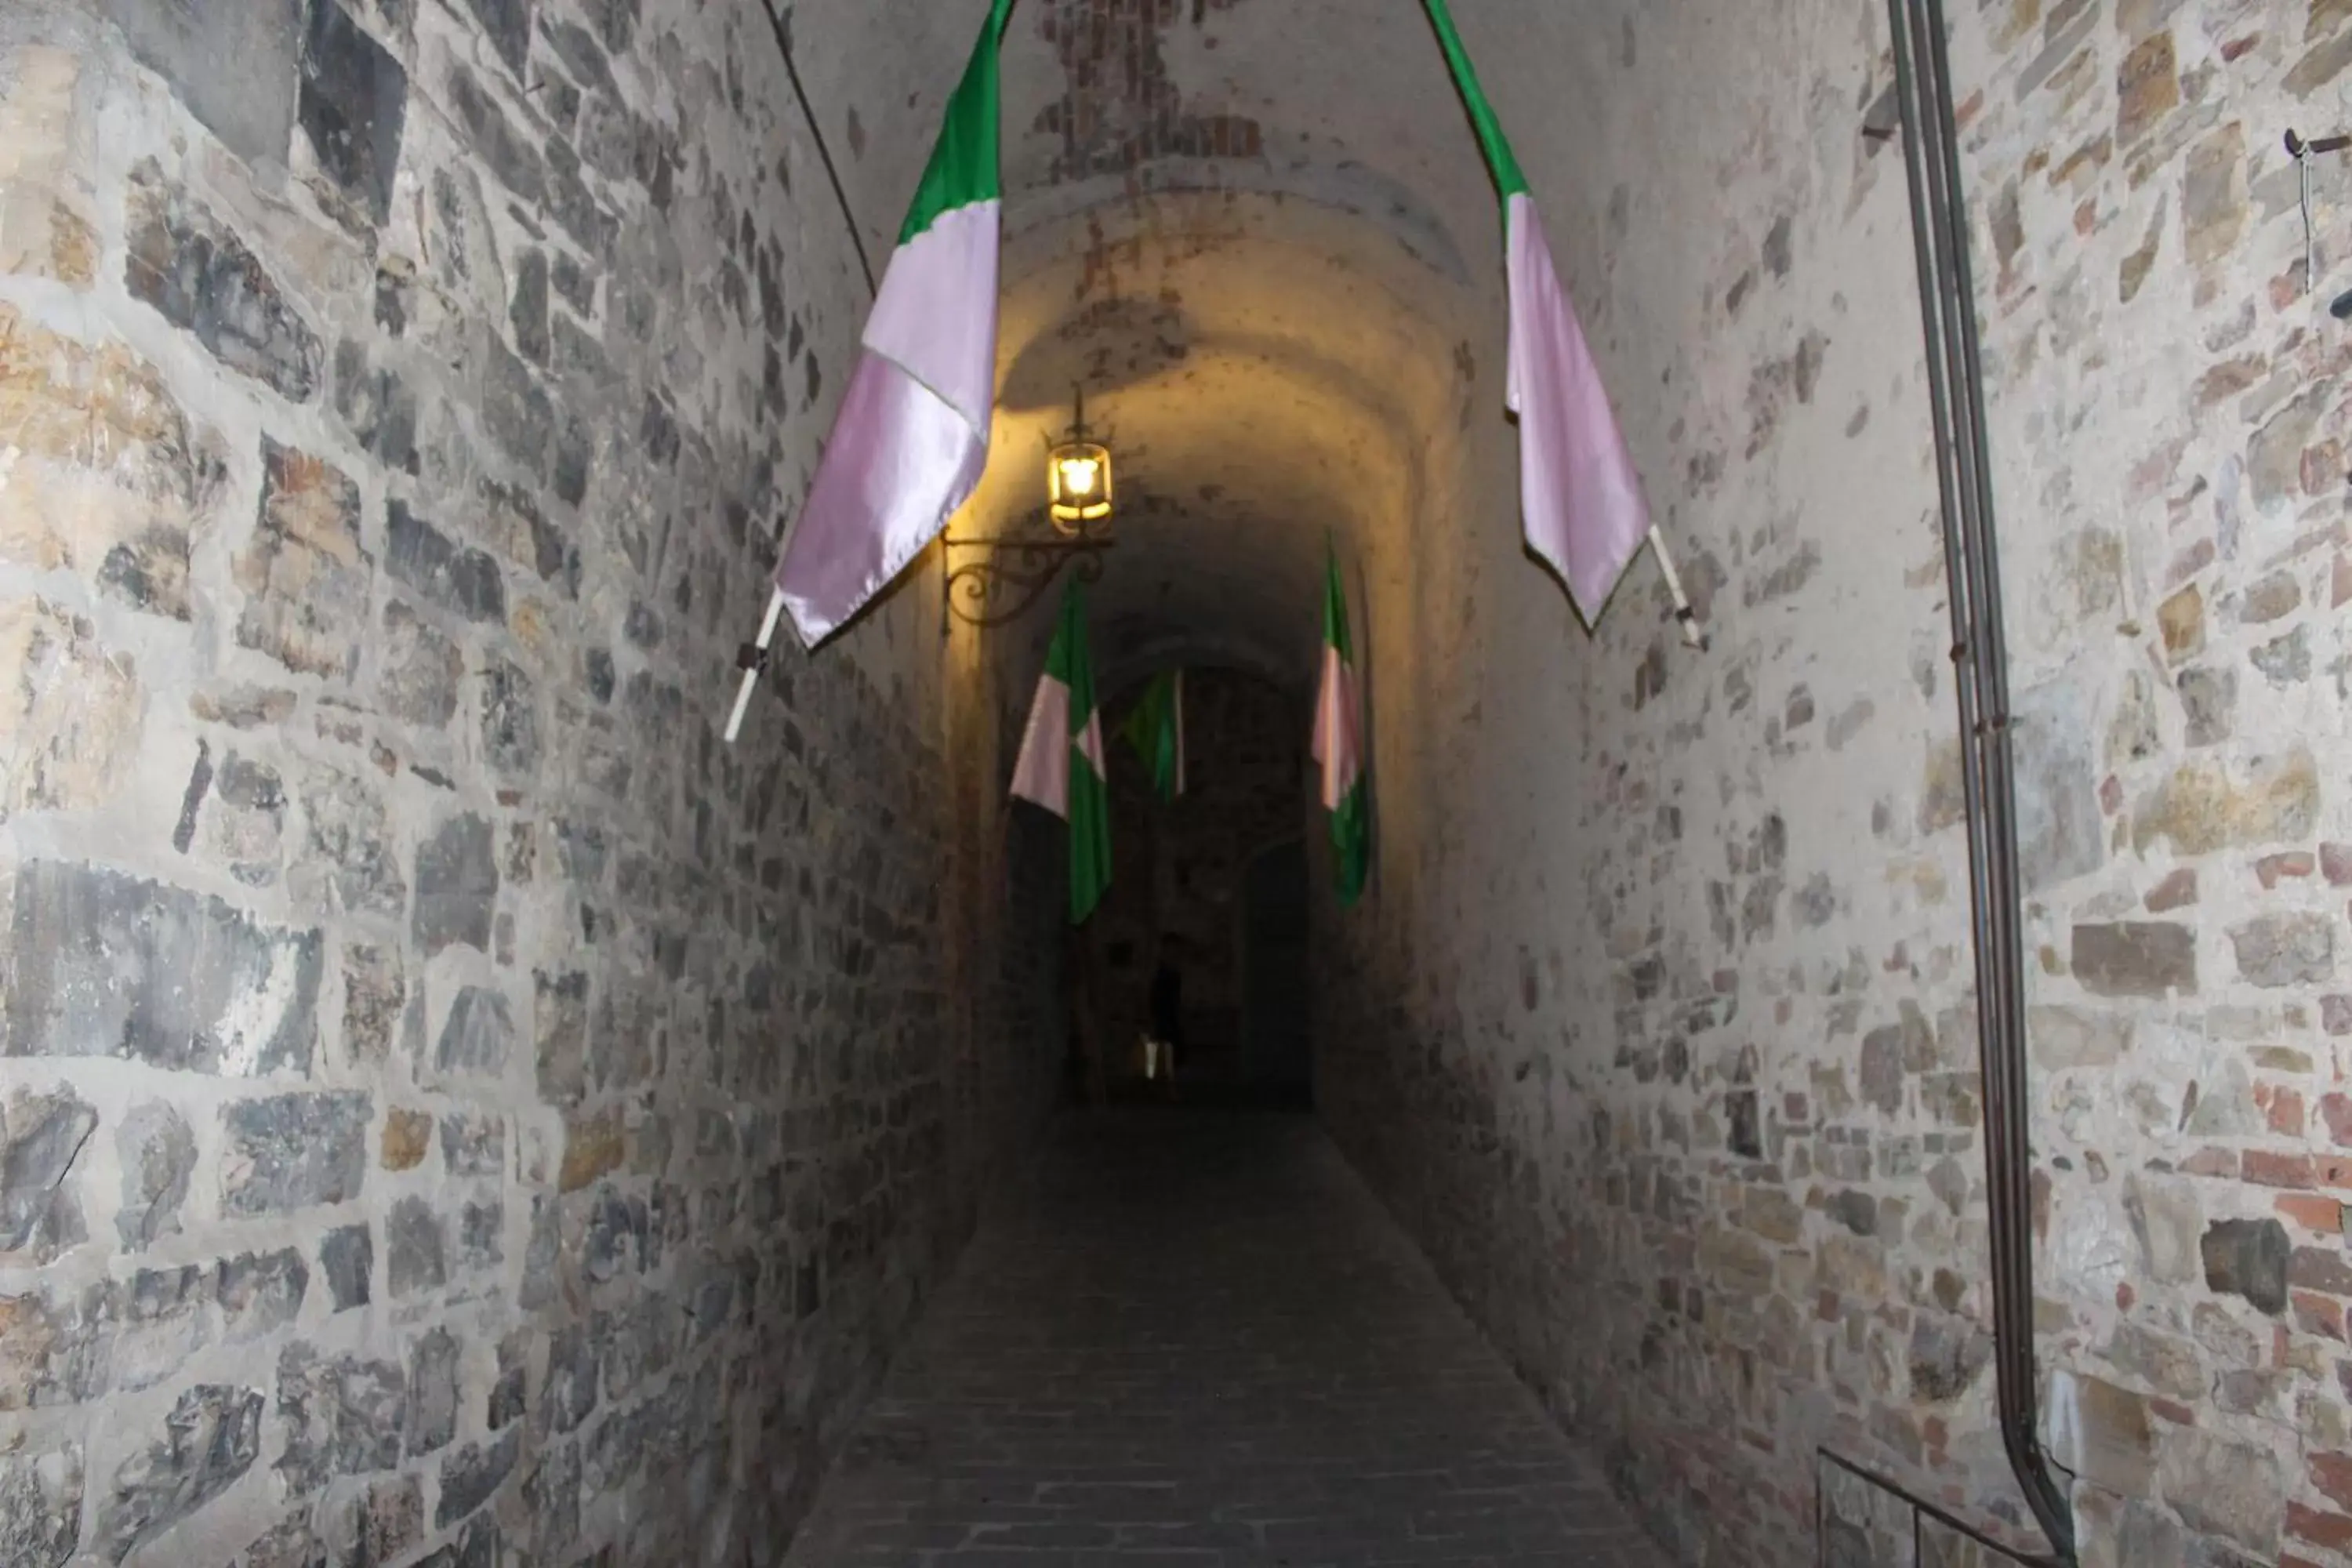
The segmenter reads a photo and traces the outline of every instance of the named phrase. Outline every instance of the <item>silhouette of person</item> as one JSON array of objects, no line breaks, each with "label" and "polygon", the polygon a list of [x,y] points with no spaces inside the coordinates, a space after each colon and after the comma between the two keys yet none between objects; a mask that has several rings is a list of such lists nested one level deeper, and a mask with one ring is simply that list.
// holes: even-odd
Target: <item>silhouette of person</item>
[{"label": "silhouette of person", "polygon": [[1183,1039],[1182,1007],[1182,976],[1179,963],[1181,953],[1176,938],[1163,935],[1160,946],[1160,957],[1150,988],[1150,1005],[1152,1037],[1159,1042],[1167,1058],[1166,1077],[1172,1092],[1177,1061],[1181,1058]]}]

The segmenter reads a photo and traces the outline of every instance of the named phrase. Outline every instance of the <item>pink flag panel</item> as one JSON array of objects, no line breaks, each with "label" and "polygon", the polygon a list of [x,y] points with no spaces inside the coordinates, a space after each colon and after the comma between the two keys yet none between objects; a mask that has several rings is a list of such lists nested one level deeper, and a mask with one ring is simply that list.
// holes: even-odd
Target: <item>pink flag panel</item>
[{"label": "pink flag panel", "polygon": [[1640,482],[1576,314],[1560,283],[1538,213],[1528,196],[1513,195],[1508,215],[1511,319],[1508,399],[1519,417],[1524,521],[1528,543],[1562,575],[1586,624],[1596,621],[1619,579],[1644,542],[1651,522]]},{"label": "pink flag panel", "polygon": [[796,529],[776,572],[775,583],[804,643],[814,647],[840,627],[926,546],[979,483],[988,452],[960,412],[887,358],[869,351],[861,355]]}]

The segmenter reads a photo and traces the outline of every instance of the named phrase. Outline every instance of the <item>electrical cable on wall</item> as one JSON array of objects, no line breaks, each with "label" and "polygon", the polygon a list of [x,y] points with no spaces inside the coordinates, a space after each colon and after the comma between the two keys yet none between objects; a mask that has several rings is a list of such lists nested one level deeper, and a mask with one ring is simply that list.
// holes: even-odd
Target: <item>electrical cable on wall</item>
[{"label": "electrical cable on wall", "polygon": [[848,232],[870,298],[878,291],[877,279],[864,242],[862,233],[830,149],[797,68],[792,49],[789,30],[773,0],[762,0],[790,85],[798,101]]}]

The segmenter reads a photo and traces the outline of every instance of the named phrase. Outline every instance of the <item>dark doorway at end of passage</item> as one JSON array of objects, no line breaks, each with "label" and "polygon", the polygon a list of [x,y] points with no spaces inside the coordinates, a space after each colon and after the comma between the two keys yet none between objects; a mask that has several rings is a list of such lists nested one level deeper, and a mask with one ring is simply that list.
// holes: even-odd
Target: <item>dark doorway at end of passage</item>
[{"label": "dark doorway at end of passage", "polygon": [[1214,1109],[1311,1113],[1314,1103],[1308,985],[1308,864],[1303,842],[1293,838],[1254,855],[1243,869],[1233,936],[1239,983],[1238,1006],[1199,1017],[1189,1005],[1174,1082],[1143,1077],[1137,1064],[1118,1062],[1106,1078],[1107,1102],[1122,1107],[1175,1106],[1190,1110]]}]

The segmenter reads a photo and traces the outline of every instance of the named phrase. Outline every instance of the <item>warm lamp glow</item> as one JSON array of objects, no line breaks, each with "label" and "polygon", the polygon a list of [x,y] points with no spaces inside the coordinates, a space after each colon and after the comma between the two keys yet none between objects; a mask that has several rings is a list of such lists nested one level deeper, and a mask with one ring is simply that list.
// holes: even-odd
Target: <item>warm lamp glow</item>
[{"label": "warm lamp glow", "polygon": [[1048,466],[1049,513],[1055,524],[1065,525],[1097,521],[1111,515],[1114,501],[1113,475],[1108,450],[1095,443],[1073,440],[1054,447]]}]

